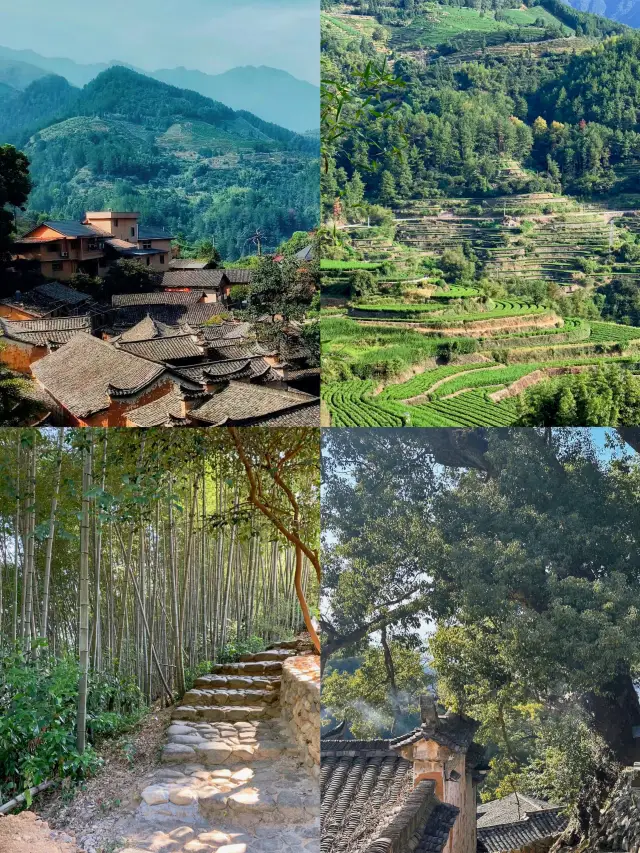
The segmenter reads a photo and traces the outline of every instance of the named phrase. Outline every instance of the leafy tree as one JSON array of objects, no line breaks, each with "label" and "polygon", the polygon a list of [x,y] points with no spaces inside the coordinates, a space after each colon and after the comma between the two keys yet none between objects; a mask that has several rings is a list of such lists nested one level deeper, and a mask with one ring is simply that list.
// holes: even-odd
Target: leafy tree
[{"label": "leafy tree", "polygon": [[103,281],[103,291],[106,296],[122,293],[148,292],[156,287],[159,282],[158,274],[138,260],[120,259],[109,267],[108,272]]},{"label": "leafy tree", "polygon": [[7,210],[7,206],[24,209],[31,187],[31,181],[29,175],[29,161],[25,154],[17,150],[12,145],[1,145],[0,150],[0,261],[6,260],[11,249],[14,226],[14,220],[13,211]]},{"label": "leafy tree", "polygon": [[[12,412],[16,405],[22,401],[24,394],[28,386],[24,379],[16,376],[4,366],[0,364],[0,423],[6,423],[10,420]],[[4,346],[0,341],[0,354]]]},{"label": "leafy tree", "polygon": [[[355,646],[386,626],[403,625],[407,631],[427,617],[437,621],[441,638],[438,671],[452,706],[462,711],[469,704],[468,690],[488,679],[494,694],[500,685],[512,714],[525,699],[551,708],[566,700],[588,715],[589,725],[619,762],[629,762],[635,753],[633,727],[640,724],[640,707],[632,682],[639,660],[636,639],[640,609],[640,548],[627,531],[637,529],[639,465],[604,465],[586,434],[559,430],[550,437],[533,430],[429,430],[418,436],[378,429],[374,438],[357,430],[330,432],[325,441],[325,499],[322,510],[325,542],[325,657]],[[620,428],[622,437],[640,448],[638,429]]]},{"label": "leafy tree", "polygon": [[365,269],[355,269],[349,275],[349,288],[352,296],[362,297],[375,292],[378,286],[376,275],[370,271]]},{"label": "leafy tree", "polygon": [[248,316],[257,318],[267,314],[273,319],[280,317],[285,321],[302,319],[309,309],[318,288],[319,272],[317,262],[305,262],[289,256],[280,261],[274,260],[273,256],[265,256],[260,261],[254,272],[247,308]]},{"label": "leafy tree", "polygon": [[524,426],[632,426],[637,423],[637,413],[640,406],[640,382],[630,370],[614,365],[606,365],[580,374],[562,377],[527,390],[519,400],[519,423]]},{"label": "leafy tree", "polygon": [[353,674],[339,669],[339,658],[329,673],[323,677],[323,705],[331,715],[349,723],[352,734],[358,738],[390,737],[398,733],[396,726],[404,730],[418,723],[419,717],[418,697],[429,688],[432,680],[425,671],[420,651],[407,647],[397,640],[393,640],[384,646],[373,646],[367,649],[360,665]]},{"label": "leafy tree", "polygon": [[213,265],[213,268],[220,266],[222,258],[220,253],[211,240],[201,240],[196,247],[196,255],[199,259],[207,261],[209,264]]}]

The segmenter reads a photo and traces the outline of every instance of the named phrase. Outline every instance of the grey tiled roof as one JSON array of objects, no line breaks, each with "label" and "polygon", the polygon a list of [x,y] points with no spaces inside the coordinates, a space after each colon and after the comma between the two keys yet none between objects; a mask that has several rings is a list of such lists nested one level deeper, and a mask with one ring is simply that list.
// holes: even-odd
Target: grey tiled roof
[{"label": "grey tiled roof", "polygon": [[163,277],[162,286],[166,288],[173,288],[186,287],[198,289],[219,289],[220,286],[225,276],[225,271],[218,269],[185,269],[181,270],[170,270],[164,273]]},{"label": "grey tiled roof", "polygon": [[212,353],[223,359],[236,359],[261,357],[263,353],[254,342],[248,342],[243,344],[225,341],[223,342],[215,342],[209,348]]},{"label": "grey tiled roof", "polygon": [[200,331],[206,341],[218,341],[223,339],[231,342],[233,339],[241,339],[247,336],[251,330],[251,325],[245,322],[235,323],[222,322],[201,327]]},{"label": "grey tiled roof", "polygon": [[208,266],[209,262],[195,259],[174,259],[169,262],[169,270],[186,270],[190,269],[194,270],[199,269],[204,269]]},{"label": "grey tiled roof", "polygon": [[550,808],[545,810],[534,811],[520,820],[485,827],[477,829],[477,847],[478,853],[506,853],[532,847],[536,842],[555,839],[567,827],[567,818],[559,813],[559,808]]},{"label": "grey tiled roof", "polygon": [[274,414],[317,403],[317,398],[298,392],[283,391],[262,386],[231,381],[225,389],[215,394],[201,406],[191,411],[190,416],[200,421],[214,425],[233,423],[250,422]]},{"label": "grey tiled roof", "polygon": [[132,305],[113,309],[113,322],[114,328],[123,331],[129,329],[149,316],[155,322],[159,322],[171,326],[178,326],[183,324],[187,311],[187,306],[159,304],[160,305]]},{"label": "grey tiled roof", "polygon": [[225,268],[224,273],[231,284],[246,284],[251,282],[253,277],[253,270],[249,269],[241,269]]},{"label": "grey tiled roof", "polygon": [[313,250],[313,245],[311,244],[301,250],[295,253],[295,258],[307,261],[312,260],[314,255]]},{"label": "grey tiled roof", "polygon": [[166,371],[163,366],[137,357],[118,349],[111,344],[89,335],[79,333],[58,350],[33,364],[32,371],[35,377],[53,397],[75,416],[82,417],[107,408],[110,402],[109,395],[124,396],[137,393],[157,380]]},{"label": "grey tiled roof", "polygon": [[176,372],[192,381],[204,384],[217,380],[238,379],[261,379],[266,382],[276,378],[270,374],[271,369],[268,363],[260,358],[255,359],[233,359],[208,362],[190,366],[176,368]]},{"label": "grey tiled roof", "polygon": [[268,420],[261,421],[261,423],[268,423],[269,426],[278,427],[320,427],[320,403],[303,408],[269,417]]},{"label": "grey tiled roof", "polygon": [[412,764],[390,750],[388,741],[339,741],[323,739],[321,769],[321,853],[390,853],[394,851],[416,850],[422,853],[441,853],[459,812],[455,806],[440,803],[435,794],[435,781],[426,780],[413,787]]},{"label": "grey tiled roof", "polygon": [[58,302],[64,302],[70,304],[79,304],[92,299],[88,294],[78,291],[59,282],[48,282],[34,288],[31,292],[36,298],[43,301]]},{"label": "grey tiled roof", "polygon": [[392,747],[398,749],[415,743],[422,739],[433,740],[455,752],[466,752],[472,744],[474,735],[480,724],[476,721],[464,716],[449,713],[438,717],[437,725],[430,725],[424,724],[410,732],[390,741]]},{"label": "grey tiled roof", "polygon": [[61,220],[63,221],[47,221],[42,224],[68,237],[88,237],[97,236],[104,237],[106,233],[86,224],[76,221]]},{"label": "grey tiled roof", "polygon": [[138,238],[140,241],[147,240],[169,240],[173,239],[173,235],[161,227],[138,225]]},{"label": "grey tiled roof", "polygon": [[46,346],[50,344],[57,344],[64,343],[79,332],[91,333],[91,319],[87,316],[80,317],[64,317],[15,321],[11,321],[0,318],[0,332],[7,338],[37,346]]},{"label": "grey tiled roof", "polygon": [[203,347],[197,343],[192,334],[174,335],[167,337],[158,337],[147,340],[124,342],[119,341],[116,345],[122,350],[136,356],[157,362],[171,362],[202,357],[204,353]]},{"label": "grey tiled roof", "polygon": [[130,410],[127,414],[127,419],[133,424],[142,428],[149,428],[162,426],[173,420],[178,421],[183,420],[182,409],[183,398],[179,389],[174,387],[172,391],[157,400],[135,409]]},{"label": "grey tiled roof", "polygon": [[477,824],[479,828],[521,820],[528,813],[555,808],[555,805],[544,800],[535,798],[521,793],[512,793],[502,798],[484,803],[478,806],[477,813],[478,819]]},{"label": "grey tiled roof", "polygon": [[179,327],[175,326],[171,326],[146,316],[139,322],[122,333],[118,339],[118,343],[126,343],[135,341],[146,340],[158,337],[166,337],[183,334],[183,330]]},{"label": "grey tiled roof", "polygon": [[125,294],[117,294],[112,296],[112,305],[117,308],[129,306],[163,304],[191,305],[196,302],[204,296],[204,292],[174,292],[154,291],[156,292]]},{"label": "grey tiled roof", "polygon": [[221,302],[214,303],[202,303],[189,305],[188,309],[184,317],[184,322],[193,325],[203,325],[216,316],[226,314],[230,315],[231,313]]}]

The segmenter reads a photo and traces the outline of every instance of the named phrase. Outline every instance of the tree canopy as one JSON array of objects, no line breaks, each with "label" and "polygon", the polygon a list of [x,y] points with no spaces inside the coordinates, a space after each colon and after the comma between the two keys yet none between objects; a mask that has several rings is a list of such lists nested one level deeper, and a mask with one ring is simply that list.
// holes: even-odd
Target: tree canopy
[{"label": "tree canopy", "polygon": [[[603,756],[626,764],[637,755],[633,727],[640,724],[640,708],[633,684],[640,665],[636,641],[640,608],[640,547],[637,540],[640,466],[621,436],[599,430],[377,430],[371,439],[362,430],[332,431],[325,439],[325,600],[322,613],[326,657],[364,652],[383,629],[414,639],[429,624],[429,649],[441,699],[448,707],[477,717],[483,723],[482,736],[495,750],[488,792],[508,792],[512,788],[558,794],[561,760],[571,754],[582,756],[580,783]],[[622,434],[637,444],[636,429]],[[574,786],[563,801],[577,794]]]}]

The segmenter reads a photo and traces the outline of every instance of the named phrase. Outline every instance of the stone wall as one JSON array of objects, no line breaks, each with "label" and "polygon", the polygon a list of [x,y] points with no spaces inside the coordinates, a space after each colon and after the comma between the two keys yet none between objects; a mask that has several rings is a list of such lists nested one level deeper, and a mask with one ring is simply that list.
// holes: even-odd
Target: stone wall
[{"label": "stone wall", "polygon": [[280,702],[282,716],[287,724],[294,742],[298,745],[304,764],[314,776],[319,776],[320,768],[320,661],[318,656],[311,654],[288,658],[283,665]]}]

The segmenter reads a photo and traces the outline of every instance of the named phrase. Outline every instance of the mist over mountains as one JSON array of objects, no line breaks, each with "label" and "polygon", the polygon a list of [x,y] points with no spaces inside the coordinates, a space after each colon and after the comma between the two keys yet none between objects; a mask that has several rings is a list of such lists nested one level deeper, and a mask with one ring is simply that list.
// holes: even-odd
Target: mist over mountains
[{"label": "mist over mountains", "polygon": [[639,0],[566,0],[575,9],[600,15],[611,19],[635,28],[640,27],[640,4]]},{"label": "mist over mountains", "polygon": [[165,83],[195,92],[222,103],[235,110],[246,110],[265,120],[300,133],[316,130],[319,125],[319,88],[284,71],[266,66],[246,66],[234,68],[220,74],[213,75],[180,67],[147,71],[116,60],[107,63],[79,64],[70,59],[45,57],[31,50],[16,50],[0,45],[0,96],[7,85],[20,91],[38,79],[51,74],[62,77],[72,86],[83,87],[101,73],[114,66],[123,66]]}]

